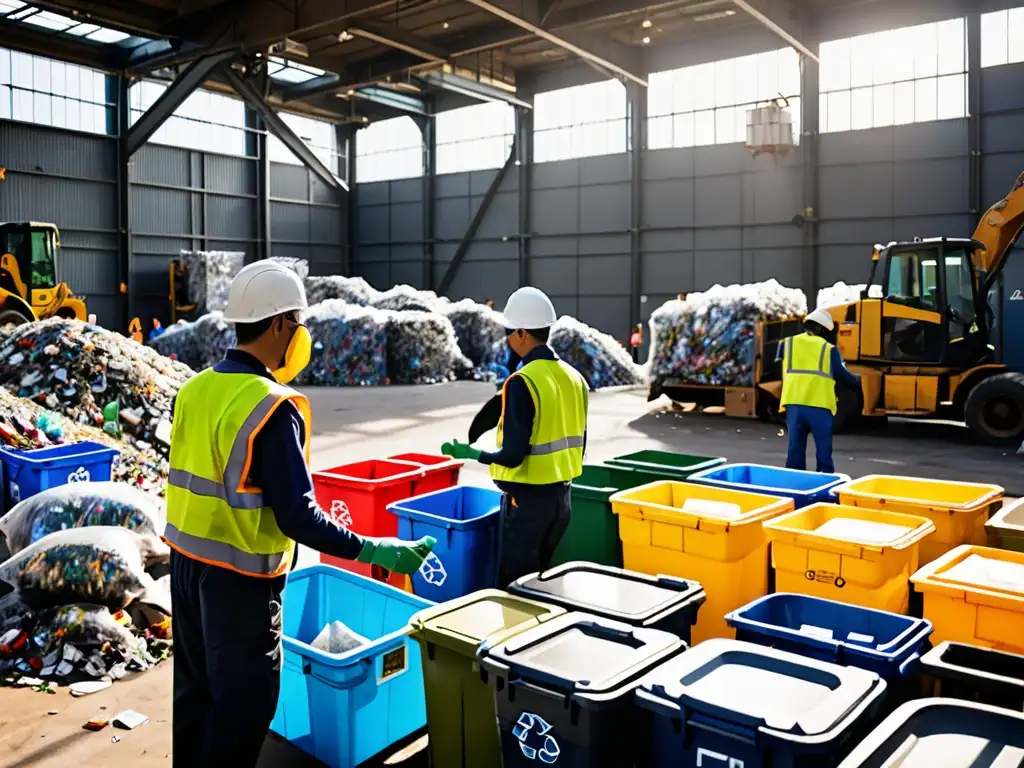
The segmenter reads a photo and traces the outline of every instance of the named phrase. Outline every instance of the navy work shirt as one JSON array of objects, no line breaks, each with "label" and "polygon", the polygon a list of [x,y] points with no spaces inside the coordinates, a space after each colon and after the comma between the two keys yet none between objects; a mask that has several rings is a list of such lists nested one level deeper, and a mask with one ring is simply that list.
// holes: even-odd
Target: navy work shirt
[{"label": "navy work shirt", "polygon": [[[306,426],[297,409],[291,402],[285,402],[275,410],[253,441],[250,480],[253,486],[262,489],[265,505],[273,510],[278,527],[290,539],[332,556],[344,559],[354,559],[360,554],[364,541],[362,537],[334,523],[316,502],[309,468],[303,450]],[[215,372],[227,374],[253,374],[272,379],[272,374],[257,358],[241,350],[231,349],[214,368]]]},{"label": "navy work shirt", "polygon": [[[505,402],[502,446],[497,452],[482,452],[478,460],[485,465],[496,464],[509,468],[519,467],[528,455],[536,410],[529,389],[522,377],[513,375],[508,379],[505,389]],[[513,495],[556,493],[563,491],[565,483],[541,485],[496,481],[496,485],[502,490]],[[521,360],[523,367],[535,360],[558,360],[556,353],[548,345],[539,345]],[[513,353],[510,357],[510,368],[515,365],[516,357]],[[586,448],[586,431],[584,437],[584,452]]]}]

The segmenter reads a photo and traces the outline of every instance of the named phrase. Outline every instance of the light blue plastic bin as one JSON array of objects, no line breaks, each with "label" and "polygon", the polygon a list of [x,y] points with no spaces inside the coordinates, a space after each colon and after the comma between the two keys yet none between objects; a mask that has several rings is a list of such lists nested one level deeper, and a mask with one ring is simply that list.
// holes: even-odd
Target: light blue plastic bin
[{"label": "light blue plastic bin", "polygon": [[[425,695],[419,646],[405,633],[410,616],[433,603],[381,583],[331,566],[319,565],[291,573],[284,592],[283,641],[284,652],[279,702],[271,730],[333,768],[352,768],[426,726]],[[313,649],[310,644],[327,624],[334,621],[343,622],[349,629],[370,639],[371,643],[344,653],[332,654]]]},{"label": "light blue plastic bin", "polygon": [[415,540],[428,535],[438,539],[435,548],[422,567],[412,578],[412,588],[416,595],[438,602],[455,599],[479,590],[495,587],[498,528],[500,517],[501,493],[493,489],[470,486],[456,486],[391,504],[387,508],[398,520],[398,537],[405,540]]},{"label": "light blue plastic bin", "polygon": [[836,501],[830,494],[832,489],[850,481],[850,476],[843,474],[828,474],[756,464],[728,464],[690,475],[689,482],[729,489],[763,494],[794,499],[796,509],[815,503]]}]

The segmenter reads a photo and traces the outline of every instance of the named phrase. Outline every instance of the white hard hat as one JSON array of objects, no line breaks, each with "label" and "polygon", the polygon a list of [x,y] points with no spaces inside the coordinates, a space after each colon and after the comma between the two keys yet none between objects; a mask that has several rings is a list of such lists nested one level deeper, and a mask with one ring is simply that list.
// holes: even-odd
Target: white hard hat
[{"label": "white hard hat", "polygon": [[832,315],[825,309],[818,308],[805,317],[805,321],[812,321],[830,331],[834,330],[835,324]]},{"label": "white hard hat", "polygon": [[229,289],[227,305],[224,314],[224,320],[233,323],[252,323],[291,311],[307,309],[307,302],[303,283],[295,272],[273,260],[261,260],[244,267],[233,280]]},{"label": "white hard hat", "polygon": [[507,329],[516,330],[534,330],[552,327],[557,319],[556,313],[552,303],[545,293],[534,287],[527,286],[516,290],[508,299],[504,312],[504,324]]}]

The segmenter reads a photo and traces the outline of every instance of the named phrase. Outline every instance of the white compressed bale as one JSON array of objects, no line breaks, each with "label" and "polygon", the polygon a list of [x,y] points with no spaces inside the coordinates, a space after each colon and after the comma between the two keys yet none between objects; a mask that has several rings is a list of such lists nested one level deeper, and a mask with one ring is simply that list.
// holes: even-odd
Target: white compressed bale
[{"label": "white compressed bale", "polygon": [[801,290],[787,288],[772,279],[762,283],[725,286],[717,285],[705,292],[692,293],[685,298],[669,300],[651,314],[650,325],[651,346],[648,364],[650,378],[674,377],[688,383],[721,386],[751,386],[753,382],[756,322],[777,320],[805,314],[807,310],[806,297]]},{"label": "white compressed bale", "polygon": [[461,352],[469,359],[478,375],[484,376],[492,366],[504,364],[507,354],[507,350],[503,315],[492,308],[467,298],[447,305],[442,310],[452,323]]},{"label": "white compressed bale", "polygon": [[310,362],[295,382],[300,385],[329,386],[373,386],[385,384],[387,379],[387,349],[389,316],[385,312],[369,307],[350,304],[338,299],[329,299],[311,307],[305,312],[304,321],[310,332],[313,342]]},{"label": "white compressed bale", "polygon": [[387,339],[387,357],[388,377],[393,384],[421,384],[438,383],[465,376],[467,371],[472,370],[472,363],[460,351],[452,323],[446,316],[438,313],[414,311],[388,312]]},{"label": "white compressed bale", "polygon": [[416,289],[411,286],[403,284],[395,286],[372,299],[371,304],[378,309],[394,311],[410,311],[433,312],[441,311],[449,303],[446,298],[438,297],[434,291],[423,291]]},{"label": "white compressed bale", "polygon": [[351,277],[333,275],[325,276],[308,277],[304,280],[308,304],[313,305],[332,299],[340,299],[349,304],[365,306],[369,305],[380,293],[361,277]]},{"label": "white compressed bale", "polygon": [[570,316],[562,316],[552,328],[549,343],[558,356],[579,372],[592,390],[608,387],[640,384],[643,380],[640,368],[633,361],[629,353],[616,339],[593,328]]},{"label": "white compressed bale", "polygon": [[860,298],[861,292],[867,287],[866,284],[849,285],[841,280],[833,285],[820,289],[817,295],[817,308],[827,308],[850,303],[856,301]]}]

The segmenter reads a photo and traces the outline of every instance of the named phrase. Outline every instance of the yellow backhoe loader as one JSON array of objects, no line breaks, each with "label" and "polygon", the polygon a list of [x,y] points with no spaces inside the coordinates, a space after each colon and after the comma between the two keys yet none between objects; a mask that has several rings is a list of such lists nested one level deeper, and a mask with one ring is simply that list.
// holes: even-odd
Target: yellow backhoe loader
[{"label": "yellow backhoe loader", "polygon": [[17,324],[55,316],[86,320],[87,314],[84,300],[74,295],[66,284],[58,280],[56,258],[60,244],[58,228],[53,224],[33,222],[0,223],[0,326],[12,323]]}]

